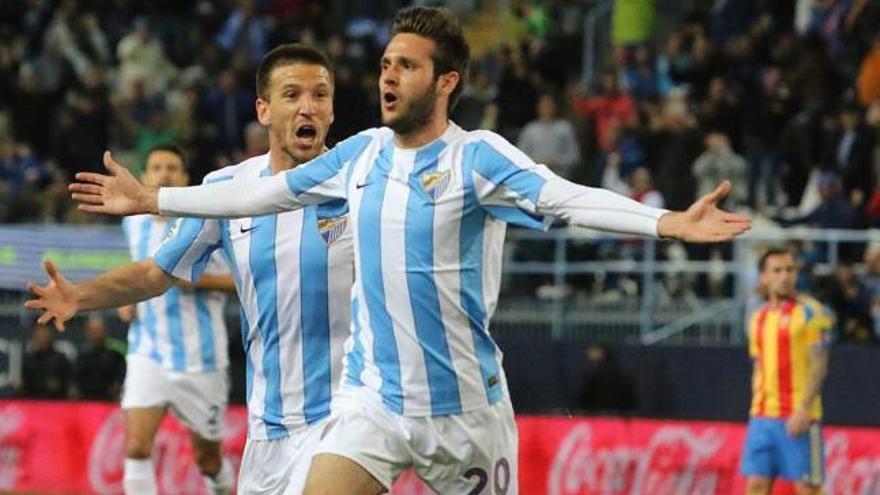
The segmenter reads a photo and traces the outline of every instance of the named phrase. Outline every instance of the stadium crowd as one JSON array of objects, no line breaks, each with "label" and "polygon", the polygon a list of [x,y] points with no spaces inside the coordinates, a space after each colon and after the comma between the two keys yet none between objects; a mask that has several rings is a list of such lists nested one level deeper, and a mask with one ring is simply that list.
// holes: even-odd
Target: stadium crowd
[{"label": "stadium crowd", "polygon": [[[866,0],[748,0],[733,2],[612,1],[611,46],[593,81],[582,81],[584,16],[600,2],[452,0],[443,2],[459,12],[472,37],[489,36],[493,43],[477,42],[469,82],[453,117],[463,127],[495,130],[558,173],[579,183],[606,187],[655,206],[682,209],[724,177],[738,184],[725,207],[749,211],[779,225],[803,224],[820,228],[864,228],[880,224],[880,4]],[[142,166],[144,152],[156,143],[173,142],[183,145],[190,156],[190,177],[195,183],[211,170],[265,152],[268,138],[254,117],[254,70],[263,53],[280,42],[303,41],[325,50],[336,64],[335,118],[328,145],[379,122],[375,63],[387,38],[387,20],[405,1],[385,0],[320,2],[313,0],[202,0],[197,2],[124,0],[0,0],[0,222],[101,222],[76,211],[64,188],[74,171],[99,169],[101,152],[109,148],[127,164]],[[844,261],[830,276],[807,276],[802,285],[827,295],[836,307],[857,316],[843,336],[857,340],[875,340],[874,315],[880,312],[880,250],[862,248],[843,251]],[[509,10],[492,12],[499,33],[486,33],[472,27],[500,4]],[[672,6],[681,15],[674,24],[664,24],[657,10]],[[690,259],[711,259],[713,248],[695,247],[686,251]],[[803,249],[803,263],[822,263],[822,251]],[[853,270],[853,261],[867,269]]]}]

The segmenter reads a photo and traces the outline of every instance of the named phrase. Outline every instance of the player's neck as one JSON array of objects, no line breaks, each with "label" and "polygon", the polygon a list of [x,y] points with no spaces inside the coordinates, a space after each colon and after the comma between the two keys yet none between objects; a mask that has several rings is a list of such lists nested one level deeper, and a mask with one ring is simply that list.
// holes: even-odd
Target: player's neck
[{"label": "player's neck", "polygon": [[273,175],[292,169],[301,164],[301,163],[288,154],[279,146],[270,147],[269,158],[269,164],[270,170]]},{"label": "player's neck", "polygon": [[433,113],[430,119],[425,125],[418,129],[406,134],[395,133],[394,137],[396,146],[403,149],[412,148],[418,148],[432,142],[444,134],[449,125],[449,121],[446,112],[438,112]]}]

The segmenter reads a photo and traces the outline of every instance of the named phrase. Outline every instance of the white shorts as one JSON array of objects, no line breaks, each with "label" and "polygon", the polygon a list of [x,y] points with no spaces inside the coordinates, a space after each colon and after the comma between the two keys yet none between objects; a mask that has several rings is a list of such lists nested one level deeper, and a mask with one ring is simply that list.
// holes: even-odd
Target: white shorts
[{"label": "white shorts", "polygon": [[436,492],[442,494],[476,493],[484,495],[510,495],[518,493],[517,474],[518,437],[512,407],[508,398],[488,407],[461,414],[431,417],[407,417],[396,414],[385,408],[379,396],[367,388],[342,385],[333,399],[332,413],[316,454],[335,454],[357,462],[388,489],[401,473],[409,467]]},{"label": "white shorts", "polygon": [[181,373],[169,371],[148,357],[136,354],[131,354],[126,357],[127,367],[123,390],[122,409],[153,408],[168,408],[192,431],[204,439],[211,440],[221,440],[223,419],[228,400],[229,380],[227,369],[203,373]]},{"label": "white shorts", "polygon": [[311,460],[319,443],[322,432],[329,419],[325,418],[285,438],[270,440],[247,440],[240,466],[237,491],[238,495],[300,495],[303,491]]}]

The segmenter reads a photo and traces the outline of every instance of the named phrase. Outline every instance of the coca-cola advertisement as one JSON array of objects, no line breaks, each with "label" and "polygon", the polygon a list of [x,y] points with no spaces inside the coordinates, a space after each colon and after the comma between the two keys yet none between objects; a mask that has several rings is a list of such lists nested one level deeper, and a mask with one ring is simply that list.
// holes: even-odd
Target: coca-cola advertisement
[{"label": "coca-cola advertisement", "polygon": [[[744,480],[738,473],[741,448],[746,425],[734,423],[630,419],[521,416],[516,419],[520,433],[519,484],[520,494],[575,495],[696,495],[744,493]],[[111,404],[64,402],[7,401],[0,403],[0,491],[56,493],[122,494],[124,428],[121,411]],[[826,462],[825,494],[880,495],[880,429],[828,427],[824,431]],[[155,442],[154,456],[160,493],[201,495],[205,492],[192,457],[188,434],[181,425],[170,417],[162,426]],[[223,453],[238,469],[246,437],[246,410],[242,407],[231,407],[225,419]],[[402,495],[424,495],[432,493],[411,470],[398,479],[391,493]],[[774,494],[791,493],[788,485],[778,483]]]}]

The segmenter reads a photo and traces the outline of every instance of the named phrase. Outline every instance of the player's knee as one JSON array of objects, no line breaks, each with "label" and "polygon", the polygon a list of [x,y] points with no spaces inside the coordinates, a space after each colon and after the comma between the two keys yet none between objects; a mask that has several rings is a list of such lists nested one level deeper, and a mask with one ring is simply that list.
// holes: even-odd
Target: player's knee
[{"label": "player's knee", "polygon": [[747,482],[747,495],[766,495],[770,493],[771,483],[770,479],[760,478],[749,478]]},{"label": "player's knee", "polygon": [[795,495],[819,495],[823,494],[821,485],[815,485],[800,483],[795,483]]},{"label": "player's knee", "polygon": [[152,449],[152,441],[148,439],[133,438],[129,437],[126,442],[126,458],[133,459],[147,459],[151,457]]}]

